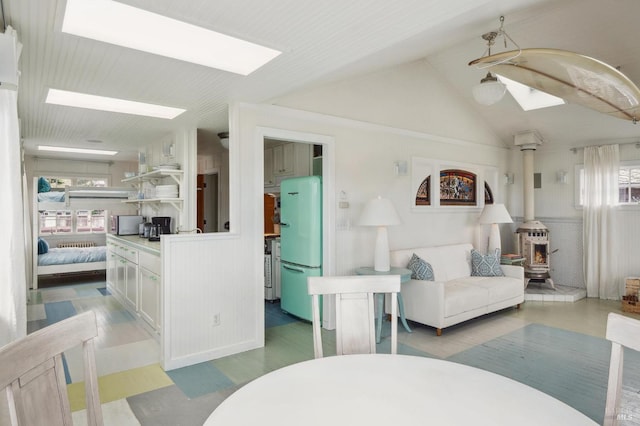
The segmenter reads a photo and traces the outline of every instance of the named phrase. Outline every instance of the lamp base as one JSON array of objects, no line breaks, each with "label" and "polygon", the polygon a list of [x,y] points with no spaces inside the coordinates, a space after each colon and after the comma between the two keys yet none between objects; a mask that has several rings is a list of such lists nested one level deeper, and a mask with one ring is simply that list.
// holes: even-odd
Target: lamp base
[{"label": "lamp base", "polygon": [[376,244],[375,249],[374,270],[378,272],[388,272],[390,269],[390,258],[388,240],[388,235],[387,230],[385,226],[380,226],[377,230]]},{"label": "lamp base", "polygon": [[498,224],[491,224],[491,227],[489,239],[487,251],[489,253],[493,253],[496,248],[501,250],[501,240],[499,226]]}]

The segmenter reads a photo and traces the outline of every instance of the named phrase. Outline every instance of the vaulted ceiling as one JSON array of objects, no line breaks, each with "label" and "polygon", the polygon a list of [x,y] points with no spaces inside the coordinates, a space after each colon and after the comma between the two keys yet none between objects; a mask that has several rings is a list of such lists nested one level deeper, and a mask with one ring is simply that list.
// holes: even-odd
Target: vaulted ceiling
[{"label": "vaulted ceiling", "polygon": [[[485,47],[480,35],[499,26],[498,16],[505,15],[505,30],[522,47],[546,47],[570,50],[596,58],[617,67],[633,81],[640,84],[640,28],[636,22],[640,12],[640,1],[628,0],[403,0],[392,2],[385,0],[273,0],[121,0],[127,4],[281,50],[280,56],[247,77],[61,33],[61,28],[66,0],[3,0],[6,24],[15,28],[23,45],[19,99],[22,134],[27,152],[33,154],[37,143],[119,150],[118,159],[134,159],[135,148],[161,138],[173,130],[185,127],[196,127],[215,132],[228,130],[228,104],[234,101],[265,102],[306,87],[357,75],[424,58],[484,117],[506,145],[511,143],[515,132],[536,128],[550,144],[581,146],[607,140],[631,140],[640,137],[640,126],[600,114],[576,105],[567,105],[524,113],[509,96],[491,107],[476,105],[471,96],[471,89],[485,73],[466,65],[469,61],[482,55]],[[186,108],[187,112],[172,121],[44,104],[48,87]],[[118,31],[118,22],[113,22],[114,31]]]}]

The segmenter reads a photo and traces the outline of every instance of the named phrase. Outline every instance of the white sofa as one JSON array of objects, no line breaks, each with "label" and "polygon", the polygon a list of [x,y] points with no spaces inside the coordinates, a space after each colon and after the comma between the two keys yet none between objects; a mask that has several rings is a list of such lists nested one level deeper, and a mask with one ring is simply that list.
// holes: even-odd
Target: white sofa
[{"label": "white sofa", "polygon": [[390,256],[391,266],[406,268],[414,253],[429,263],[432,267],[435,281],[411,280],[402,284],[401,289],[406,319],[437,328],[437,335],[440,336],[443,328],[492,312],[513,306],[518,307],[524,300],[524,270],[521,266],[501,265],[505,276],[493,277],[471,276],[471,244],[450,245],[404,249],[391,251]]}]

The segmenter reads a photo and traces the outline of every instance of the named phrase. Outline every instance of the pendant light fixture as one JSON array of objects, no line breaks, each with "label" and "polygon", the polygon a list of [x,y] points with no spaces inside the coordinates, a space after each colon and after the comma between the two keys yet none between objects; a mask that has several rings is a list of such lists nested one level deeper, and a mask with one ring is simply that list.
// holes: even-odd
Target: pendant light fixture
[{"label": "pendant light fixture", "polygon": [[[507,88],[505,84],[499,81],[495,75],[491,74],[491,72],[487,72],[487,75],[481,79],[480,83],[473,88],[472,92],[475,100],[479,103],[485,105],[493,105],[502,99],[505,93]],[[505,48],[507,47],[507,38],[519,49],[517,45],[508,35],[503,29],[504,15],[500,17],[501,24],[498,30],[489,32],[482,35],[482,37],[487,43],[487,48],[483,56],[491,56],[491,48],[495,43],[496,39],[501,36],[503,36]]]}]

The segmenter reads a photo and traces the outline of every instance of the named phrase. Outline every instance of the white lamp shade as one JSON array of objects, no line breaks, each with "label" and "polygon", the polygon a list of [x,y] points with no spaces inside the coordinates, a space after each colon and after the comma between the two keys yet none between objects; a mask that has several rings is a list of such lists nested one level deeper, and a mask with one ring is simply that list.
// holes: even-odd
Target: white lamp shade
[{"label": "white lamp shade", "polygon": [[475,101],[483,105],[492,105],[501,100],[504,95],[506,91],[506,85],[499,81],[489,81],[485,82],[481,82],[472,89],[472,91]]},{"label": "white lamp shade", "polygon": [[491,252],[496,249],[501,249],[501,239],[498,224],[503,223],[513,223],[513,221],[505,207],[504,204],[486,204],[479,219],[479,224],[491,224],[491,227],[488,244],[488,252]]},{"label": "white lamp shade", "polygon": [[390,200],[383,198],[380,196],[367,202],[358,221],[358,225],[365,226],[384,226],[397,225],[401,224],[401,220]]},{"label": "white lamp shade", "polygon": [[509,223],[513,223],[513,221],[504,205],[505,204],[486,204],[480,216],[479,221],[480,224],[488,224]]}]

